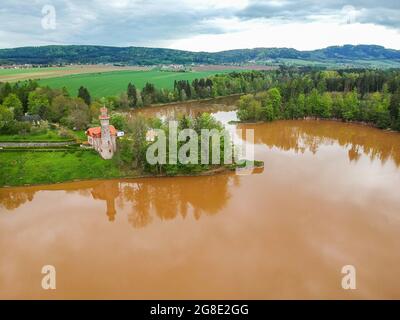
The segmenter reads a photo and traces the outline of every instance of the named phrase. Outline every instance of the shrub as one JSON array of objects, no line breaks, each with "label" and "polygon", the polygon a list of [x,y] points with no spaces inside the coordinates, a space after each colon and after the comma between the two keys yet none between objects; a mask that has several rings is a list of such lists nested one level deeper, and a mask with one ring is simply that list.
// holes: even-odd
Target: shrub
[{"label": "shrub", "polygon": [[58,135],[62,138],[64,138],[73,139],[74,137],[68,129],[61,127],[58,133]]},{"label": "shrub", "polygon": [[40,121],[39,123],[31,128],[31,133],[34,134],[40,134],[47,133],[49,129],[49,123],[46,121]]}]

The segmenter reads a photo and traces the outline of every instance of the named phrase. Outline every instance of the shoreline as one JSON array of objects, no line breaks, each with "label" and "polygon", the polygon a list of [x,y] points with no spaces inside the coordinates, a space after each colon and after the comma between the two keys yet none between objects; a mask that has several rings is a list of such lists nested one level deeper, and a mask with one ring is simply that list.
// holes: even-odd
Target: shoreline
[{"label": "shoreline", "polygon": [[0,191],[4,189],[8,189],[30,187],[51,186],[55,186],[68,183],[83,182],[101,181],[114,180],[122,180],[124,179],[129,180],[133,180],[151,178],[165,178],[188,177],[192,177],[211,176],[229,173],[230,172],[234,172],[235,168],[222,167],[220,168],[212,169],[194,174],[188,174],[166,175],[167,174],[155,175],[149,174],[129,175],[118,177],[112,177],[108,178],[104,177],[103,178],[81,179],[75,179],[67,180],[59,182],[51,183],[26,184],[18,185],[8,185],[0,186]]},{"label": "shoreline", "polygon": [[305,117],[307,118],[291,119],[278,119],[271,121],[238,121],[240,120],[234,121],[230,121],[227,123],[236,125],[239,124],[260,124],[271,123],[279,121],[324,121],[328,122],[330,121],[345,124],[357,125],[367,127],[373,128],[383,132],[400,133],[400,131],[394,130],[389,128],[387,129],[382,129],[371,123],[360,121],[346,121],[342,119],[334,118],[325,118],[309,117]]},{"label": "shoreline", "polygon": [[[53,181],[34,183],[34,178],[32,183],[23,183],[23,180],[29,180],[20,177],[21,183],[16,183],[0,185],[0,189],[37,186],[50,185],[56,185],[65,183],[100,180],[121,179],[132,179],[149,178],[172,177],[206,176],[215,175],[235,170],[236,166],[229,167],[225,166],[218,168],[214,168],[197,173],[187,174],[168,175],[166,174],[156,175],[144,173],[137,173],[134,171],[126,171],[122,168],[115,168],[116,171],[114,176],[110,177],[105,177],[97,176],[99,177],[79,178],[63,179],[54,183]],[[198,103],[223,100],[227,98],[238,97],[243,94],[235,94],[231,95],[205,99],[181,101],[162,104],[155,104],[141,108],[136,108],[135,110],[143,110],[147,108],[153,108],[166,107],[176,105],[182,105],[190,103]],[[13,179],[15,182],[18,178],[18,175],[17,178]]]},{"label": "shoreline", "polygon": [[234,94],[223,96],[214,97],[202,99],[194,99],[181,101],[169,102],[165,103],[153,104],[150,105],[137,108],[130,109],[126,111],[124,109],[124,112],[139,111],[148,108],[156,108],[160,107],[169,106],[179,105],[187,103],[194,103],[209,102],[214,100],[218,100],[226,98],[240,97],[241,96],[246,94],[244,93],[238,93]]},{"label": "shoreline", "polygon": [[[147,174],[129,175],[117,177],[105,177],[101,178],[101,177],[89,179],[75,179],[67,180],[59,182],[51,183],[26,184],[18,185],[8,185],[0,186],[0,191],[5,189],[9,189],[29,187],[51,186],[55,186],[69,183],[82,182],[104,181],[115,180],[132,180],[154,178],[168,178],[191,177],[197,177],[216,176],[224,174],[232,173],[239,168],[237,164],[233,164],[227,167],[227,165],[220,167],[207,170],[196,173],[188,174],[181,174],[173,175],[161,174],[157,175]],[[259,169],[264,169],[264,161],[256,161],[252,169],[254,170]]]}]

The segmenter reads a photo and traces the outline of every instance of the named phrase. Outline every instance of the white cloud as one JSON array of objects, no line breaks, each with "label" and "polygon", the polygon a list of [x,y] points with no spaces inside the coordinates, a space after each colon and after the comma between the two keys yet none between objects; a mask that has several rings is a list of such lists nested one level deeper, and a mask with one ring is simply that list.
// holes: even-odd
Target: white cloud
[{"label": "white cloud", "polygon": [[[195,51],[217,51],[244,48],[267,47],[286,47],[295,48],[301,50],[310,50],[327,47],[333,45],[356,44],[377,44],[382,45],[388,48],[400,49],[400,33],[396,30],[372,24],[362,24],[358,23],[350,24],[338,23],[335,21],[320,22],[316,21],[304,23],[290,23],[282,21],[254,20],[243,22],[233,19],[231,29],[225,33],[213,35],[214,34],[204,34],[184,39],[180,39],[172,42],[169,47],[176,49],[183,49]],[[224,21],[220,24],[225,29],[229,29],[229,21]]]},{"label": "white cloud", "polygon": [[[1,0],[0,9],[0,47],[11,47],[50,44],[91,44],[102,45],[167,47],[191,50],[216,51],[236,48],[257,47],[293,47],[297,49],[314,49],[331,45],[350,44],[375,44],[400,49],[400,0],[389,0],[378,2],[371,0],[299,0],[274,0],[270,1],[256,0],[92,0],[85,1],[71,0],[35,0],[30,2],[21,0]],[[41,8],[47,4],[53,4],[57,11],[57,30],[45,30],[41,28]]]}]

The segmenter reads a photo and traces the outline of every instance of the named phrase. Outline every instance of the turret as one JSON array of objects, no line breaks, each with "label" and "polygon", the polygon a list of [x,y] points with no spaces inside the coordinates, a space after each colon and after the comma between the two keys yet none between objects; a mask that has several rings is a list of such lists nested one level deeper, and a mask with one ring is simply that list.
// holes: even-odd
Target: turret
[{"label": "turret", "polygon": [[100,152],[101,156],[105,159],[111,159],[113,156],[115,149],[115,143],[111,138],[111,136],[109,122],[110,117],[109,117],[107,112],[107,108],[104,107],[100,109],[101,114],[100,114],[99,118],[101,126],[101,141]]},{"label": "turret", "polygon": [[110,117],[108,115],[107,108],[103,107],[100,110],[101,113],[99,117],[100,122],[101,126],[101,136],[103,141],[109,141],[110,139],[110,134],[109,121]]}]

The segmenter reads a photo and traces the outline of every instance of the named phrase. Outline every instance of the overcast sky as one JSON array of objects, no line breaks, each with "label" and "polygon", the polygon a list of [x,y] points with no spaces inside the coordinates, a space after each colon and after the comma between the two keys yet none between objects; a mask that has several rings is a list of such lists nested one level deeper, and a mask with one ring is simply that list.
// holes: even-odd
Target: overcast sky
[{"label": "overcast sky", "polygon": [[0,0],[0,48],[11,47],[56,44],[85,44],[119,46],[133,46],[164,47],[197,51],[217,51],[241,48],[268,47],[291,47],[302,50],[321,48],[331,45],[356,44],[378,44],[389,48],[400,49],[400,0],[354,0],[350,1],[334,0],[275,0],[271,1],[253,0],[93,0],[86,1],[68,0],[43,1],[39,0]]}]

